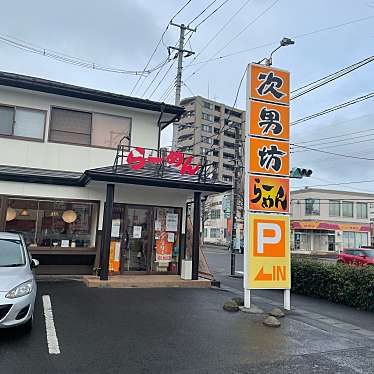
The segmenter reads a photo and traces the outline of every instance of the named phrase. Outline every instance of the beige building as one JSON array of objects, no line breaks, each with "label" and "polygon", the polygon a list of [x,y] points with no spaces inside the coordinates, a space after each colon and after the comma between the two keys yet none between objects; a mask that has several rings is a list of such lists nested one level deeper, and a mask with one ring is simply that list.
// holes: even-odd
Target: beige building
[{"label": "beige building", "polygon": [[187,98],[182,100],[181,105],[185,107],[186,112],[183,114],[174,137],[174,141],[179,150],[197,155],[201,155],[211,150],[208,154],[208,161],[213,163],[214,176],[216,180],[232,183],[234,171],[235,135],[235,128],[239,126],[239,132],[241,139],[244,139],[245,111],[227,106],[224,104],[198,96]]},{"label": "beige building", "polygon": [[315,188],[306,188],[291,192],[291,249],[297,251],[306,251],[339,252],[344,248],[358,248],[362,246],[370,245],[370,233],[371,229],[370,218],[371,212],[370,205],[370,201],[374,201],[374,194],[319,189]]}]

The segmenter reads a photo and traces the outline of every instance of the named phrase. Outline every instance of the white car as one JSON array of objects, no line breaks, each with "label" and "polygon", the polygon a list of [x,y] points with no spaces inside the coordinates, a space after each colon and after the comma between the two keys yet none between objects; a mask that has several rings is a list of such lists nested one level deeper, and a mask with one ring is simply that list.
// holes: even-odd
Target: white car
[{"label": "white car", "polygon": [[20,325],[24,325],[26,329],[31,330],[33,322],[33,316],[37,287],[33,271],[39,264],[37,260],[31,259],[21,234],[1,232],[0,235],[0,328],[6,328]]}]

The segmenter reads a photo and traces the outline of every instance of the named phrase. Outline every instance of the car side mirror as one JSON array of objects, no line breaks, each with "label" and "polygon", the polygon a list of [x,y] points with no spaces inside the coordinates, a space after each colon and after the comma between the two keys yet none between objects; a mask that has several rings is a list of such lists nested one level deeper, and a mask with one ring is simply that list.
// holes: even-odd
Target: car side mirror
[{"label": "car side mirror", "polygon": [[31,269],[37,268],[39,265],[39,261],[35,259],[31,259],[30,265]]}]

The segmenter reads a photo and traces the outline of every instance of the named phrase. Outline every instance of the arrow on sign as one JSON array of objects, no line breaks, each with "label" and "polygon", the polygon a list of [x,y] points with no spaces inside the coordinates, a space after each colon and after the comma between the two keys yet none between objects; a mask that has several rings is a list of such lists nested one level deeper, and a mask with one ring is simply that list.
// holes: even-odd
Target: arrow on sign
[{"label": "arrow on sign", "polygon": [[264,273],[264,270],[262,266],[256,277],[255,276],[255,280],[260,281],[271,281],[272,279],[272,273]]}]

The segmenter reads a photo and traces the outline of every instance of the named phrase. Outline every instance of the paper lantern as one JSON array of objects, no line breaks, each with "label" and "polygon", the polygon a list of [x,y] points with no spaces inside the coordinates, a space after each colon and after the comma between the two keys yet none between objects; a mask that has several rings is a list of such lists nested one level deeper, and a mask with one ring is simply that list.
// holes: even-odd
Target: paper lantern
[{"label": "paper lantern", "polygon": [[62,216],[63,221],[67,223],[72,223],[77,219],[77,215],[75,211],[71,210],[65,210]]},{"label": "paper lantern", "polygon": [[27,209],[23,209],[20,214],[20,216],[29,216],[29,213]]},{"label": "paper lantern", "polygon": [[7,210],[6,216],[6,220],[7,222],[11,221],[15,219],[17,214],[15,209],[14,209],[10,207],[8,207]]}]

